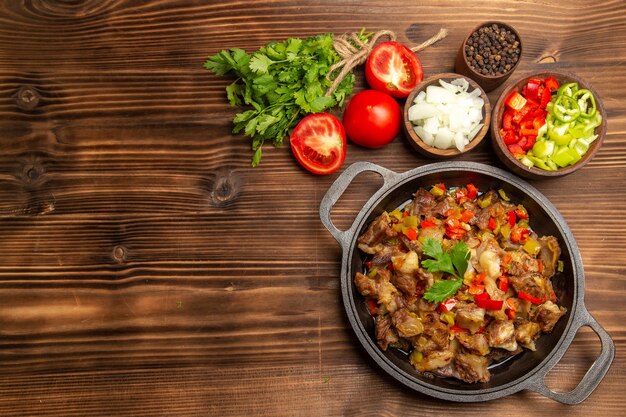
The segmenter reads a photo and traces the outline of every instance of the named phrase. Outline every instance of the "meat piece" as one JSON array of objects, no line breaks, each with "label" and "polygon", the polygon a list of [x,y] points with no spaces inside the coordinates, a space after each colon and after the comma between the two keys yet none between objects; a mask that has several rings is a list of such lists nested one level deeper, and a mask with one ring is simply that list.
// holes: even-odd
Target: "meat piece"
[{"label": "meat piece", "polygon": [[454,363],[458,374],[461,380],[471,383],[480,382],[485,382],[489,381],[491,375],[488,369],[488,358],[484,356],[480,356],[469,353],[460,352],[455,356]]},{"label": "meat piece", "polygon": [[423,353],[423,358],[418,362],[413,364],[416,369],[421,372],[432,371],[442,368],[446,366],[451,363],[454,358],[457,349],[457,345],[451,342],[446,349],[433,351],[428,354]]},{"label": "meat piece", "polygon": [[417,281],[412,274],[408,274],[395,272],[392,275],[390,282],[398,289],[404,293],[407,297],[412,298],[416,298],[417,286]]},{"label": "meat piece", "polygon": [[494,320],[486,327],[485,332],[490,347],[505,349],[509,351],[513,351],[517,349],[517,343],[515,337],[515,330],[513,322],[509,320]]},{"label": "meat piece", "polygon": [[552,297],[553,289],[551,281],[539,273],[535,272],[533,273],[529,273],[519,276],[511,275],[509,278],[509,282],[517,292],[524,292],[542,300],[549,299]]},{"label": "meat piece", "polygon": [[391,317],[392,323],[400,336],[405,337],[411,337],[416,336],[420,334],[424,331],[424,326],[422,323],[420,318],[415,314],[409,311],[405,307],[395,312]]},{"label": "meat piece", "polygon": [[423,319],[425,330],[424,328],[424,333],[432,339],[438,346],[442,348],[448,346],[449,342],[449,327],[445,324],[440,321],[438,315],[434,313],[425,314]]},{"label": "meat piece", "polygon": [[364,252],[370,254],[374,254],[382,250],[382,241],[394,237],[398,234],[391,226],[391,220],[388,213],[384,212],[374,220],[373,220],[366,230],[358,239],[358,248]]},{"label": "meat piece", "polygon": [[441,216],[445,216],[446,212],[451,209],[458,207],[453,197],[449,196],[446,196],[433,207],[432,213]]},{"label": "meat piece", "polygon": [[557,240],[554,236],[544,236],[537,239],[541,246],[538,255],[543,264],[543,269],[542,274],[548,278],[552,277],[556,271],[556,266],[561,253],[561,250]]},{"label": "meat piece", "polygon": [[511,275],[522,275],[534,272],[538,272],[539,268],[539,265],[536,259],[527,253],[518,249],[517,251],[511,251],[507,252],[511,255],[511,259],[507,268],[507,272]]},{"label": "meat piece", "polygon": [[375,319],[375,331],[377,342],[383,351],[387,350],[388,346],[396,346],[407,345],[404,347],[408,347],[407,342],[399,338],[399,337],[396,331],[392,326],[391,321],[389,315],[377,315]]},{"label": "meat piece", "polygon": [[489,221],[491,217],[490,210],[487,208],[483,209],[480,209],[470,223],[471,224],[473,220],[473,224],[479,229],[482,230],[487,230]]},{"label": "meat piece", "polygon": [[532,315],[532,319],[540,326],[542,332],[547,333],[551,332],[558,321],[567,311],[567,309],[563,307],[559,307],[551,301],[546,301],[538,307]]},{"label": "meat piece", "polygon": [[539,324],[525,319],[517,319],[514,321],[515,333],[515,337],[518,343],[519,343],[524,347],[529,349],[535,352],[535,345],[534,341],[538,338],[541,330]]},{"label": "meat piece", "polygon": [[378,291],[377,290],[376,281],[372,278],[359,272],[357,272],[355,276],[355,282],[358,292],[364,296],[376,296]]},{"label": "meat piece", "polygon": [[433,194],[426,190],[421,188],[415,193],[415,197],[411,206],[409,210],[411,215],[429,215],[433,207],[436,203]]},{"label": "meat piece", "polygon": [[476,305],[472,303],[463,306],[457,307],[457,310],[455,318],[455,324],[459,326],[467,329],[473,334],[475,333],[483,326],[484,322],[485,310],[476,306]]},{"label": "meat piece", "polygon": [[484,334],[472,334],[465,332],[456,333],[456,337],[462,346],[466,348],[470,352],[482,356],[486,355],[489,351],[489,346],[487,338]]},{"label": "meat piece", "polygon": [[394,302],[395,304],[395,297],[399,294],[398,291],[394,285],[390,283],[391,273],[385,269],[377,269],[374,276],[365,275],[359,272],[355,273],[355,284],[360,294],[364,296],[375,297],[377,300],[378,304],[382,304],[388,311],[395,311]]}]

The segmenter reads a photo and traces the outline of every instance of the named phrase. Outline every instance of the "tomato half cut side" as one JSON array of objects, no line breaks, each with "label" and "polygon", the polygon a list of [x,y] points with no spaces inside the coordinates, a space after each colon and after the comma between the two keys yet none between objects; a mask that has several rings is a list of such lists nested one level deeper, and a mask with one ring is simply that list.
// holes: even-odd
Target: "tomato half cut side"
[{"label": "tomato half cut side", "polygon": [[398,98],[405,98],[423,79],[423,69],[420,61],[417,57],[414,52],[399,42],[391,41],[389,42],[383,42],[374,48],[367,59],[365,71],[367,81],[371,88],[380,91],[384,92]]},{"label": "tomato half cut side", "polygon": [[338,118],[328,113],[316,113],[304,117],[293,130],[290,139],[290,146],[295,157],[304,168],[317,175],[324,175],[332,173],[338,170],[346,159],[346,136],[344,127]]}]

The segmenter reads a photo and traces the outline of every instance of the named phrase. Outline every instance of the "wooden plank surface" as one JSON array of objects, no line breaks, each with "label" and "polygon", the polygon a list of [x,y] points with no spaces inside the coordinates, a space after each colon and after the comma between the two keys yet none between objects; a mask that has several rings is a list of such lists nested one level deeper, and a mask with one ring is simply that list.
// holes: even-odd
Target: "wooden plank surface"
[{"label": "wooden plank surface", "polygon": [[[621,416],[626,405],[622,389],[626,367],[626,210],[626,71],[626,6],[623,1],[591,2],[332,1],[243,1],[7,0],[0,2],[0,322],[0,416],[98,415],[167,416],[215,415],[308,416],[501,415],[519,416],[555,414]],[[559,208],[576,237],[586,269],[586,306],[616,342],[617,353],[613,365],[598,389],[583,404],[569,408],[529,391],[491,402],[465,405],[436,400],[408,390],[375,367],[360,348],[344,314],[339,291],[340,249],[318,220],[319,201],[338,174],[317,178],[300,168],[287,147],[266,150],[260,167],[251,169],[249,144],[244,137],[230,134],[234,110],[227,105],[224,89],[228,81],[201,69],[205,57],[231,46],[253,51],[269,41],[328,32],[391,29],[407,44],[418,44],[444,26],[451,32],[445,40],[419,54],[427,75],[452,71],[457,50],[465,34],[480,22],[495,19],[514,25],[524,39],[524,55],[516,74],[553,69],[572,71],[591,82],[602,98],[610,123],[604,146],[588,166],[566,178],[533,183]],[[547,380],[551,387],[571,390],[600,351],[594,332],[584,329]],[[349,144],[346,165],[364,159],[400,172],[431,162],[416,154],[402,135],[384,149],[368,150]],[[333,220],[345,229],[380,182],[374,175],[358,179],[334,209]],[[488,144],[463,159],[500,166]],[[365,87],[362,68],[356,70],[358,90]],[[489,94],[494,103],[500,89]]]}]

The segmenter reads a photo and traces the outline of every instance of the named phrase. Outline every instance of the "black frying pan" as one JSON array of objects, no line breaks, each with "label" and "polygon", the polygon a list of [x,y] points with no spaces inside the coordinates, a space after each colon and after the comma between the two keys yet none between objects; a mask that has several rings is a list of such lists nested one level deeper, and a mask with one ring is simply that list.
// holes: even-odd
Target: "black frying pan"
[{"label": "black frying pan", "polygon": [[[448,162],[431,164],[399,174],[369,162],[358,162],[347,168],[330,187],[320,205],[321,221],[342,247],[341,291],[346,312],[356,336],[367,352],[380,367],[398,381],[415,390],[435,397],[452,401],[471,402],[492,400],[526,389],[532,390],[562,403],[577,404],[586,399],[598,385],[608,370],[614,357],[614,344],[609,335],[588,312],[584,304],[585,277],[579,249],[571,232],[564,219],[547,198],[529,184],[502,170],[482,164],[469,162]],[[535,352],[527,350],[511,359],[491,366],[491,380],[486,383],[469,384],[455,379],[431,376],[417,372],[410,364],[405,354],[396,349],[389,348],[385,353],[376,344],[373,321],[361,296],[354,285],[354,276],[357,271],[363,272],[363,255],[357,248],[357,239],[371,221],[385,210],[390,210],[413,198],[412,194],[420,187],[429,187],[442,181],[447,187],[464,186],[471,181],[481,190],[502,188],[513,201],[523,204],[530,214],[531,226],[539,235],[553,235],[558,239],[562,250],[561,259],[564,263],[564,270],[553,277],[552,282],[560,304],[566,307],[568,312],[557,324],[551,334],[543,335],[537,340]],[[602,345],[601,353],[574,390],[563,393],[553,392],[545,385],[545,376],[564,355],[581,326],[589,326],[598,334]],[[365,204],[348,230],[342,231],[335,227],[330,218],[331,208],[357,175],[367,171],[381,174],[384,184]]]}]

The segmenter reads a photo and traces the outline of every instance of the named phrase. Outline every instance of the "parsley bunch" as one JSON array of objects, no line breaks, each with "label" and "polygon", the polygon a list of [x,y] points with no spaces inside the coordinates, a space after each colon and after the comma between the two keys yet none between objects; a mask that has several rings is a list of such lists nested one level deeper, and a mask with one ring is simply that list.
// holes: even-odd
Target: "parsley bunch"
[{"label": "parsley bunch", "polygon": [[467,269],[470,256],[470,252],[468,246],[463,242],[458,242],[449,252],[444,252],[440,242],[432,238],[427,238],[424,242],[423,249],[423,253],[434,259],[427,259],[422,261],[422,266],[430,272],[440,271],[448,273],[456,277],[456,279],[439,281],[433,284],[426,292],[423,297],[427,300],[434,303],[444,301],[456,293],[463,284],[463,278]]},{"label": "parsley bunch", "polygon": [[[351,94],[354,82],[354,74],[350,73],[329,97],[324,96],[333,82],[325,78],[331,66],[341,60],[333,47],[333,35],[324,34],[304,39],[291,38],[279,43],[271,42],[252,54],[237,48],[222,51],[206,60],[204,68],[220,76],[233,74],[237,79],[226,88],[227,98],[232,106],[249,106],[253,107],[237,114],[233,120],[234,125],[233,134],[242,131],[251,138],[253,151],[252,166],[257,166],[261,160],[262,146],[266,140],[271,140],[276,147],[282,145],[283,139],[305,114],[324,111],[334,106],[342,104],[346,96]],[[362,32],[360,36],[364,42],[368,36]]]}]

